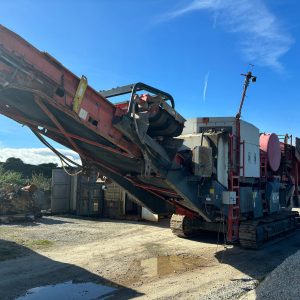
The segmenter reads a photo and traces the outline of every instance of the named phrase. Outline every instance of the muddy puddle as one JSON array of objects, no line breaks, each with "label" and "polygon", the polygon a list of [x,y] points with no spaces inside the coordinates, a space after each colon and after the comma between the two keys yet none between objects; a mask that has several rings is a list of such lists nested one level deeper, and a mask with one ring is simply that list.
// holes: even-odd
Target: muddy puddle
[{"label": "muddy puddle", "polygon": [[201,257],[182,256],[174,255],[169,255],[167,256],[159,256],[143,260],[140,263],[144,277],[164,276],[169,274],[183,272],[194,269],[198,268],[211,266],[207,258]]},{"label": "muddy puddle", "polygon": [[85,300],[103,299],[107,297],[117,291],[117,289],[111,287],[93,283],[92,282],[80,283],[74,283],[71,281],[54,285],[49,285],[33,288],[27,291],[26,295],[17,298],[17,300],[41,300],[39,299],[48,300],[59,299],[70,300],[74,300],[78,299]]}]

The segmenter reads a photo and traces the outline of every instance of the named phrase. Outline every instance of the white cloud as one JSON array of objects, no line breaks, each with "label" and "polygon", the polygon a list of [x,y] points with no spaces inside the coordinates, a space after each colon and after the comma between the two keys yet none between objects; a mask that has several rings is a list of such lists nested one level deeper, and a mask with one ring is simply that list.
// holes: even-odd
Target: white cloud
[{"label": "white cloud", "polygon": [[293,40],[289,34],[284,30],[276,16],[270,12],[262,0],[209,0],[194,0],[186,6],[162,16],[161,20],[164,21],[179,17],[190,12],[200,10],[209,10],[213,15],[213,27],[216,27],[217,22],[223,27],[225,31],[233,33],[240,33],[239,40],[240,50],[247,61],[258,65],[271,67],[278,70],[282,69],[282,65],[279,60],[291,47]]},{"label": "white cloud", "polygon": [[[25,163],[37,165],[37,164],[48,163],[57,163],[59,167],[61,164],[60,160],[50,149],[46,148],[0,148],[0,161],[2,162],[6,161],[7,158],[12,157],[19,158]],[[56,149],[68,158],[73,160],[79,164],[82,164],[78,154],[72,150],[66,149]]]},{"label": "white cloud", "polygon": [[186,6],[178,10],[176,10],[166,15],[167,18],[172,19],[172,18],[180,16],[191,11],[205,9],[217,9],[220,5],[220,1],[223,1],[221,0],[194,0]]}]

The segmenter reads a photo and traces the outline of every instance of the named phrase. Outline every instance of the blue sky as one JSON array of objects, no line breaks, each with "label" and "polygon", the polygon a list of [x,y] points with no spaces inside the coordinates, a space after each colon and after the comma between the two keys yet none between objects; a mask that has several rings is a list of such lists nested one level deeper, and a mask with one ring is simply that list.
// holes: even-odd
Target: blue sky
[{"label": "blue sky", "polygon": [[[0,23],[17,33],[41,50],[48,52],[79,76],[83,74],[87,76],[90,85],[100,90],[139,81],[155,86],[172,94],[176,102],[176,108],[184,117],[211,116],[231,116],[236,114],[240,99],[243,79],[239,74],[248,71],[250,62],[255,65],[253,73],[258,77],[257,83],[250,86],[242,115],[243,119],[254,124],[263,131],[281,134],[288,132],[294,135],[300,136],[300,103],[299,88],[300,62],[299,58],[300,48],[300,1],[294,0],[180,0],[150,0],[46,1],[6,1],[0,0]],[[16,148],[25,153],[27,148],[39,148],[43,147],[33,134],[28,130],[0,115],[0,160],[6,156],[7,150],[1,157],[1,149]]]}]

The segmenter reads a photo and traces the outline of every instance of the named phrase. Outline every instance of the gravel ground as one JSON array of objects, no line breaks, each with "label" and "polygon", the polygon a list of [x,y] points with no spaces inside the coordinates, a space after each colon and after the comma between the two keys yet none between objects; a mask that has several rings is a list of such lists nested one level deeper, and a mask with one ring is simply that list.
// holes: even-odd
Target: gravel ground
[{"label": "gravel ground", "polygon": [[299,299],[300,295],[300,285],[299,287],[300,279],[300,250],[298,252],[288,258],[268,275],[256,289],[245,295],[242,299],[246,300],[257,299],[275,300],[290,299]]},{"label": "gravel ground", "polygon": [[118,221],[106,220],[87,220],[68,217],[43,217],[39,222],[14,225],[0,225],[0,299],[11,299],[24,294],[27,290],[35,287],[66,282],[70,280],[78,282],[95,282],[118,288],[118,292],[112,297],[116,299],[217,299],[239,299],[242,295],[255,288],[266,276],[270,272],[288,257],[299,249],[300,243],[300,231],[282,242],[269,246],[262,250],[256,251],[245,250],[238,247],[224,247],[216,244],[218,239],[216,234],[205,234],[194,240],[181,239],[173,235],[168,227],[168,219],[158,224],[143,222]]}]

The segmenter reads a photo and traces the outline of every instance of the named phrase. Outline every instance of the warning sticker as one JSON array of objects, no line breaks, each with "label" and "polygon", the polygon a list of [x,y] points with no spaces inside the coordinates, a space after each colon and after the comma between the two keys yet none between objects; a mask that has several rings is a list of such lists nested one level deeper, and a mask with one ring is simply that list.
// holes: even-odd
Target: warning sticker
[{"label": "warning sticker", "polygon": [[82,108],[81,108],[79,112],[79,114],[78,114],[81,119],[86,120],[88,113],[87,111]]},{"label": "warning sticker", "polygon": [[275,202],[276,204],[279,203],[279,193],[278,192],[274,192],[273,194],[272,192],[271,198],[274,204]]}]

